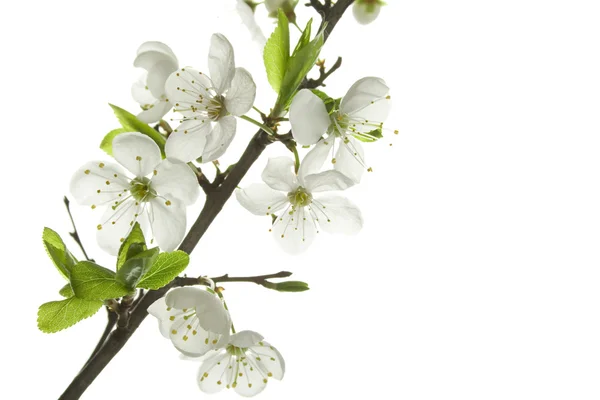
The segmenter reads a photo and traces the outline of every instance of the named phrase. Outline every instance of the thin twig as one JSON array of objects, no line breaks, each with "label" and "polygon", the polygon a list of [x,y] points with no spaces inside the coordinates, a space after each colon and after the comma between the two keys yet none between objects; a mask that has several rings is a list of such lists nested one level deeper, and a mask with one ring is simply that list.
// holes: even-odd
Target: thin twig
[{"label": "thin twig", "polygon": [[84,248],[84,247],[78,233],[70,208],[70,202],[69,200],[65,195],[63,200],[66,208],[73,227],[73,232],[69,232],[69,234],[79,246],[86,260],[89,261],[93,262],[94,260],[88,257],[88,255]]},{"label": "thin twig", "polygon": [[325,70],[324,61],[320,66],[319,70],[320,74],[319,78],[315,79],[308,79],[306,83],[306,88],[316,88],[320,86],[325,86],[324,81],[334,72],[341,67],[342,62],[342,58],[338,57],[337,61],[334,64],[329,70]]},{"label": "thin twig", "polygon": [[199,184],[203,191],[207,194],[213,190],[213,185],[204,174],[200,168],[196,166],[191,162],[188,163],[188,164],[195,174],[197,178]]}]

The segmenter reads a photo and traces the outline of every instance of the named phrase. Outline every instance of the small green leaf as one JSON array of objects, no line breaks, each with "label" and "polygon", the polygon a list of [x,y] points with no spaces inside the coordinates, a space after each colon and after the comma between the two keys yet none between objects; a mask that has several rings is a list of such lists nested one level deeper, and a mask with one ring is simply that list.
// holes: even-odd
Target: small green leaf
[{"label": "small green leaf", "polygon": [[118,128],[111,131],[107,134],[105,136],[102,141],[100,145],[100,148],[107,153],[107,154],[112,156],[112,142],[115,137],[120,134],[131,130],[124,128]]},{"label": "small green leaf", "polygon": [[118,298],[130,293],[130,290],[120,283],[116,281],[114,272],[89,261],[81,261],[71,270],[71,285],[76,297],[89,300],[102,300]]},{"label": "small green leaf", "polygon": [[292,54],[294,54],[294,55],[310,42],[311,33],[312,17],[308,22],[300,37],[296,46]]},{"label": "small green leaf", "polygon": [[119,270],[126,260],[133,257],[137,254],[141,252],[146,250],[146,244],[144,235],[142,231],[138,222],[136,222],[132,230],[128,236],[121,245],[118,253],[116,269]]},{"label": "small green leaf", "polygon": [[278,116],[282,113],[284,109],[287,109],[300,84],[313,66],[314,66],[324,42],[324,35],[321,30],[312,41],[299,49],[296,53],[292,55],[288,61],[285,74],[276,104],[273,110],[273,115]]},{"label": "small green leaf", "polygon": [[282,292],[300,292],[309,290],[308,284],[304,282],[298,281],[286,281],[284,282],[274,283],[272,288],[269,285],[269,288]]},{"label": "small green leaf", "polygon": [[102,307],[103,302],[99,300],[86,300],[75,297],[71,297],[60,301],[54,301],[43,304],[39,307],[37,321],[38,327],[42,332],[49,333],[53,333],[67,328],[75,324],[80,321],[93,315]]},{"label": "small green leaf", "polygon": [[73,289],[72,288],[70,284],[68,283],[60,289],[59,294],[64,297],[67,298],[73,297],[74,295]]},{"label": "small green leaf", "polygon": [[126,287],[132,290],[136,288],[136,286],[140,280],[154,264],[157,259],[160,249],[156,247],[148,250],[143,251],[128,259],[116,273],[116,280]]},{"label": "small green leaf", "polygon": [[45,227],[43,233],[42,240],[47,253],[60,273],[65,279],[69,280],[70,271],[77,262],[74,256],[69,252],[60,236],[56,232],[49,228]]},{"label": "small green leaf", "polygon": [[109,104],[117,117],[123,128],[129,131],[139,132],[148,136],[154,140],[159,147],[164,157],[164,146],[166,142],[166,138],[147,124],[139,120],[136,116],[117,106]]},{"label": "small green leaf", "polygon": [[168,284],[184,270],[189,263],[189,258],[188,254],[179,250],[172,252],[160,254],[150,269],[138,283],[137,287],[156,290]]},{"label": "small green leaf", "polygon": [[268,80],[275,92],[279,92],[285,73],[288,60],[290,56],[289,31],[288,19],[283,12],[279,9],[278,20],[278,24],[274,31],[266,42],[263,53],[263,58]]},{"label": "small green leaf", "polygon": [[377,129],[364,133],[355,132],[353,135],[355,138],[363,142],[374,142],[382,138],[383,138],[382,130],[381,128],[377,128]]}]

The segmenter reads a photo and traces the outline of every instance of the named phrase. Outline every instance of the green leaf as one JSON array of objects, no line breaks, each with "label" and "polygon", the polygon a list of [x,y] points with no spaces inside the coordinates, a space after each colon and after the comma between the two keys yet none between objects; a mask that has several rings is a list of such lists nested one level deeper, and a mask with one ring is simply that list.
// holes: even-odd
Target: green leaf
[{"label": "green leaf", "polygon": [[116,281],[114,272],[89,261],[81,261],[71,270],[71,285],[76,297],[89,300],[101,300],[112,299],[122,297],[130,293],[130,290],[120,283]]},{"label": "green leaf", "polygon": [[43,304],[39,307],[37,321],[38,327],[42,332],[49,333],[54,333],[67,328],[75,324],[80,321],[93,315],[102,307],[103,302],[99,300],[86,300],[75,297],[71,297],[60,301],[54,301]]},{"label": "green leaf", "polygon": [[42,236],[43,243],[47,253],[53,262],[59,272],[65,279],[69,280],[70,271],[77,262],[74,256],[67,250],[66,246],[60,236],[56,232],[49,228],[45,227]]},{"label": "green leaf", "polygon": [[70,284],[68,283],[60,289],[59,294],[64,297],[67,298],[73,297],[74,295],[73,289],[72,288]]},{"label": "green leaf", "polygon": [[285,73],[288,60],[290,56],[289,31],[288,19],[280,8],[278,16],[278,24],[274,31],[266,42],[263,53],[263,58],[268,80],[275,92],[279,92]]},{"label": "green leaf", "polygon": [[[166,140],[161,134],[147,124],[139,120],[136,116],[117,106],[109,104],[124,129],[131,131],[139,132],[148,136],[154,140],[159,147],[164,157],[164,147]],[[111,147],[112,145],[112,139],[111,141]]]},{"label": "green leaf", "polygon": [[301,48],[294,54],[290,58],[287,64],[286,70],[277,101],[273,111],[274,116],[278,116],[282,113],[284,109],[287,109],[300,84],[309,71],[314,66],[324,42],[324,36],[323,31],[320,31],[313,40]]},{"label": "green leaf", "polygon": [[128,259],[116,273],[116,281],[133,291],[140,280],[154,264],[160,251],[158,247],[156,247],[148,250],[143,251]]},{"label": "green leaf", "polygon": [[382,138],[383,138],[382,130],[381,128],[377,128],[377,129],[364,133],[355,132],[353,135],[355,138],[363,142],[374,142]]},{"label": "green leaf", "polygon": [[284,282],[274,283],[272,288],[269,285],[269,288],[282,292],[300,292],[309,290],[308,284],[304,282],[298,281],[286,281]]},{"label": "green leaf", "polygon": [[296,55],[295,54],[310,42],[312,20],[312,19],[312,17],[308,22],[298,41],[298,42],[292,54]]},{"label": "green leaf", "polygon": [[141,288],[156,290],[168,284],[184,270],[189,263],[189,258],[188,254],[180,250],[172,252],[160,254],[150,269],[140,281],[137,286]]},{"label": "green leaf", "polygon": [[128,236],[121,245],[118,253],[116,269],[119,270],[126,260],[133,257],[137,254],[147,249],[144,235],[138,222],[136,222],[132,230]]},{"label": "green leaf", "polygon": [[129,129],[123,128],[118,128],[109,132],[103,139],[100,145],[100,148],[107,153],[107,154],[112,156],[112,142],[115,137],[120,134],[123,133],[130,131]]}]

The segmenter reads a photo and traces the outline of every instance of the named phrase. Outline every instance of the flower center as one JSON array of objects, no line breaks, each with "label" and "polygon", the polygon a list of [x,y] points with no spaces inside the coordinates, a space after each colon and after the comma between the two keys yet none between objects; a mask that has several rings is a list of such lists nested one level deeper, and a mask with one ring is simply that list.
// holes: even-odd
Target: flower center
[{"label": "flower center", "polygon": [[238,347],[235,346],[230,344],[226,347],[226,351],[233,356],[244,356],[245,354],[245,349]]},{"label": "flower center", "polygon": [[295,192],[288,193],[287,197],[291,204],[297,207],[304,207],[310,205],[312,202],[312,195],[306,191],[303,187],[299,187]]},{"label": "flower center", "polygon": [[206,108],[208,116],[211,120],[215,121],[222,117],[226,115],[227,111],[224,105],[224,97],[219,95],[214,97],[210,98],[209,103]]},{"label": "flower center", "polygon": [[156,197],[156,193],[151,187],[151,182],[149,178],[143,177],[136,177],[131,181],[130,186],[130,192],[134,199],[141,202],[146,202],[151,200]]},{"label": "flower center", "polygon": [[337,137],[344,137],[347,130],[348,130],[350,123],[350,119],[348,115],[339,113],[334,113],[331,117],[332,123],[331,127],[333,128],[333,134]]}]

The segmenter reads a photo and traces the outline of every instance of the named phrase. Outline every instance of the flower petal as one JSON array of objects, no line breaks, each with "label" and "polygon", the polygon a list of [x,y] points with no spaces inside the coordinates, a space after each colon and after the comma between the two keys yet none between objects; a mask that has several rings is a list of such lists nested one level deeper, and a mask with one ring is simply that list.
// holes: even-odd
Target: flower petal
[{"label": "flower petal", "polygon": [[95,161],[84,164],[73,176],[70,183],[70,191],[77,202],[82,205],[93,205],[94,207],[110,203],[115,200],[126,191],[129,189],[129,180],[126,175],[124,170],[116,164]]},{"label": "flower petal", "polygon": [[240,17],[242,22],[247,28],[251,35],[251,39],[258,44],[261,49],[263,49],[266,42],[266,38],[263,32],[260,27],[257,23],[252,10],[249,5],[242,0],[237,0],[236,9]]},{"label": "flower petal", "polygon": [[114,138],[112,144],[113,156],[119,163],[131,172],[138,177],[143,177],[151,173],[161,160],[161,154],[158,145],[149,137],[137,132],[127,132],[119,135]]},{"label": "flower petal", "polygon": [[168,100],[174,105],[174,111],[179,112],[189,118],[197,118],[199,115],[201,120],[205,117],[207,106],[213,97],[214,93],[211,89],[213,85],[211,81],[206,75],[201,72],[189,67],[186,67],[172,73],[168,78],[165,84],[165,89]]},{"label": "flower petal", "polygon": [[220,118],[214,125],[212,131],[206,138],[206,142],[202,156],[202,162],[204,163],[216,160],[223,155],[235,137],[237,121],[234,116],[226,116]]},{"label": "flower petal", "polygon": [[199,195],[199,186],[196,176],[187,164],[175,159],[167,159],[161,162],[155,171],[155,175],[151,178],[151,187],[160,195],[166,193],[170,193],[175,197],[180,200],[186,205],[191,205],[196,201]]},{"label": "flower petal", "polygon": [[244,348],[249,347],[255,345],[259,342],[265,338],[262,335],[254,331],[244,330],[232,335],[231,335],[229,343],[237,347]]},{"label": "flower petal", "polygon": [[334,170],[330,170],[319,173],[309,175],[303,180],[309,193],[329,191],[340,190],[344,190],[354,185],[354,181],[338,171]]},{"label": "flower petal", "polygon": [[332,149],[335,139],[332,135],[329,138],[319,141],[304,157],[302,161],[298,172],[298,176],[301,184],[303,184],[304,177],[319,172],[321,169]]},{"label": "flower petal", "polygon": [[366,169],[364,151],[362,145],[355,139],[353,137],[347,136],[347,143],[343,143],[339,148],[336,155],[336,162],[334,165],[335,170],[340,172],[345,175],[356,183],[360,182],[362,176]]},{"label": "flower petal", "polygon": [[152,68],[148,70],[147,81],[147,85],[152,95],[158,99],[162,99],[166,93],[165,88],[165,84],[168,78],[172,73],[178,69],[178,65],[170,61],[162,61],[155,64]]},{"label": "flower petal", "polygon": [[236,116],[241,116],[250,110],[254,102],[256,94],[256,86],[250,73],[243,68],[235,68],[235,74],[231,83],[231,86],[227,92],[225,99],[225,105],[227,110],[232,114]]},{"label": "flower petal", "polygon": [[331,122],[325,106],[322,100],[311,91],[307,89],[301,89],[295,96],[290,106],[289,119],[292,129],[292,133],[295,140],[302,145],[311,145],[316,143],[327,130]]},{"label": "flower petal", "polygon": [[111,255],[117,255],[122,242],[128,235],[139,216],[142,212],[142,204],[132,199],[129,199],[117,205],[107,207],[98,226],[96,237],[100,247]]},{"label": "flower petal", "polygon": [[285,362],[282,356],[278,350],[267,342],[262,341],[255,345],[250,347],[248,353],[260,357],[263,370],[268,376],[279,380],[283,379],[285,372]]},{"label": "flower petal", "polygon": [[208,65],[213,84],[215,89],[219,94],[223,94],[230,86],[235,73],[234,51],[230,43],[224,35],[217,33],[212,35],[208,59]]},{"label": "flower petal", "polygon": [[184,204],[179,200],[170,194],[161,195],[164,197],[158,197],[150,201],[150,206],[149,217],[154,237],[159,247],[164,251],[173,251],[184,237],[186,230],[186,212]]},{"label": "flower petal", "polygon": [[357,22],[364,25],[368,24],[372,22],[377,18],[379,14],[382,6],[376,3],[366,4],[368,3],[355,2],[353,6],[353,14]]},{"label": "flower petal", "polygon": [[142,75],[136,80],[132,86],[131,91],[132,96],[136,102],[140,104],[143,107],[148,107],[156,102],[158,99],[154,97],[147,86],[147,71],[144,71]]},{"label": "flower petal", "polygon": [[207,393],[216,393],[226,387],[230,387],[230,385],[233,380],[233,369],[235,365],[234,357],[230,355],[227,351],[223,349],[211,357],[204,360],[199,369],[197,381],[201,391]]},{"label": "flower petal", "polygon": [[141,112],[136,117],[141,121],[148,124],[158,122],[171,110],[172,106],[170,102],[163,100],[159,100],[152,104],[150,108]]},{"label": "flower petal", "polygon": [[163,61],[170,61],[171,63],[178,64],[177,58],[171,48],[162,42],[154,41],[149,41],[142,44],[137,51],[137,56],[133,63],[135,67],[143,68],[149,70],[157,63]]},{"label": "flower petal", "polygon": [[383,79],[375,77],[365,77],[354,83],[342,99],[340,106],[340,113],[372,120],[379,122],[383,122],[387,116],[387,109],[389,112],[389,102],[386,98],[389,92],[389,88]]},{"label": "flower petal", "polygon": [[241,205],[253,214],[262,216],[269,215],[278,211],[290,202],[284,193],[272,189],[267,185],[258,183],[254,183],[244,189],[236,190],[236,197]]},{"label": "flower petal", "polygon": [[294,191],[298,186],[297,176],[291,171],[294,166],[294,160],[283,155],[282,157],[270,158],[261,176],[263,181],[273,189],[288,192]]},{"label": "flower petal", "polygon": [[329,233],[334,233],[355,234],[361,230],[363,223],[362,215],[359,208],[347,199],[339,196],[325,196],[313,199],[313,203],[316,204],[315,210],[319,209],[319,224],[322,229]]},{"label": "flower petal", "polygon": [[160,299],[156,300],[153,304],[149,306],[147,310],[149,314],[157,318],[159,323],[159,328],[162,335],[166,338],[170,338],[171,326],[173,325],[173,321],[180,315],[183,315],[183,311],[167,306],[165,299],[167,297],[161,297]]},{"label": "flower petal", "polygon": [[238,361],[234,367],[234,371],[235,377],[232,386],[237,394],[246,397],[251,397],[257,395],[265,389],[268,381],[268,377],[262,370],[259,362],[256,361],[249,358],[245,358]]},{"label": "flower petal", "polygon": [[165,304],[169,307],[182,310],[183,309],[189,309],[193,308],[198,304],[211,301],[212,298],[216,298],[217,296],[205,290],[197,287],[189,286],[191,287],[181,287],[173,289],[166,294],[165,299]]},{"label": "flower petal", "polygon": [[312,207],[302,207],[294,209],[290,206],[281,213],[274,223],[271,229],[275,240],[282,246],[283,250],[291,254],[299,254],[306,250],[310,245],[314,239],[317,233],[317,226],[311,211]]},{"label": "flower petal", "polygon": [[212,128],[210,122],[203,122],[195,120],[189,120],[181,123],[173,132],[169,137],[165,145],[165,152],[168,158],[176,159],[186,163],[196,159],[202,155],[207,141],[207,137],[211,132]]},{"label": "flower petal", "polygon": [[216,348],[221,335],[211,332],[205,330],[200,326],[198,317],[194,316],[193,311],[189,310],[188,312],[183,314],[175,319],[171,327],[170,338],[173,344],[179,351],[188,356],[193,357],[199,357]]}]

